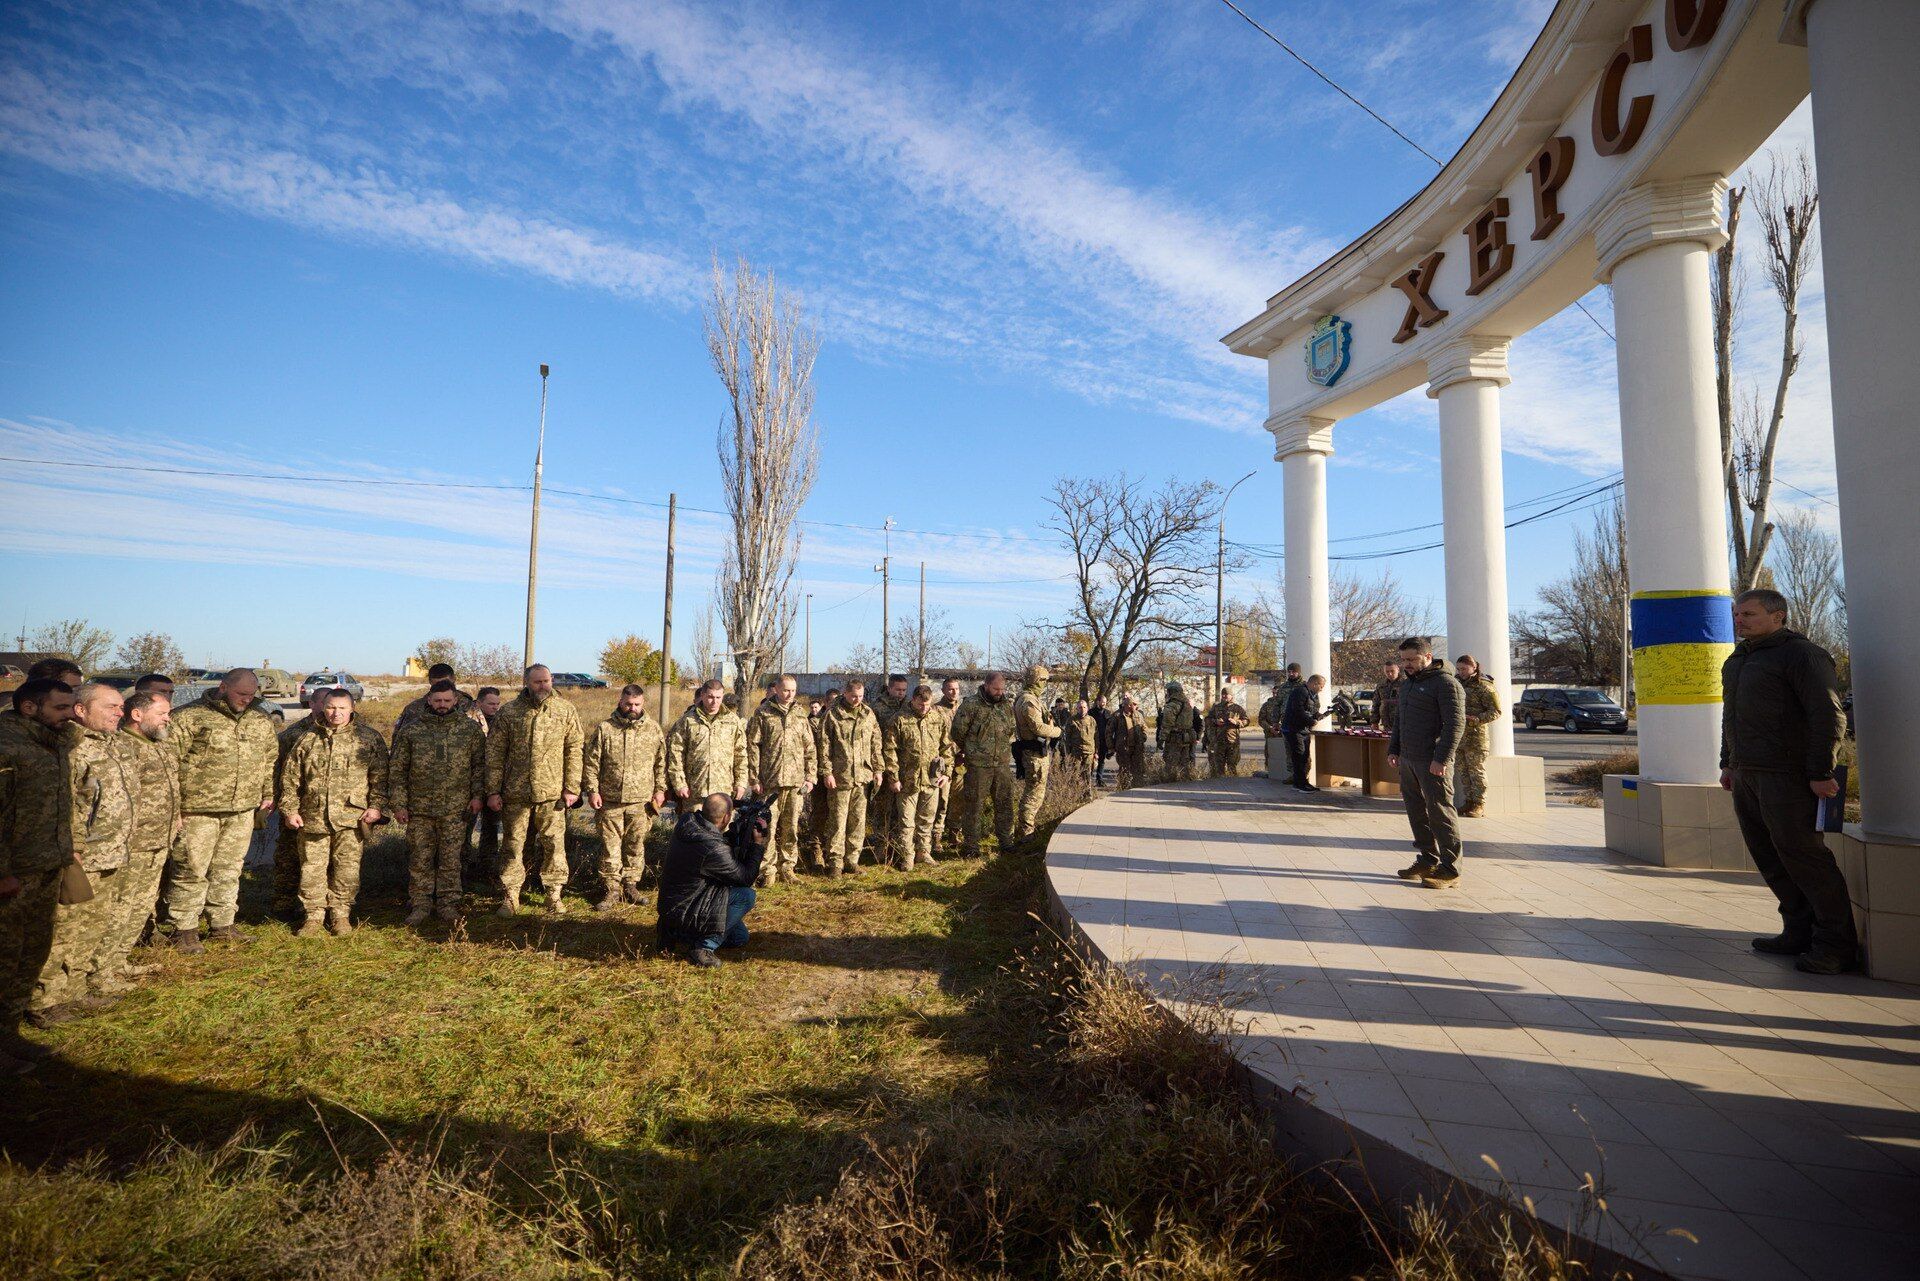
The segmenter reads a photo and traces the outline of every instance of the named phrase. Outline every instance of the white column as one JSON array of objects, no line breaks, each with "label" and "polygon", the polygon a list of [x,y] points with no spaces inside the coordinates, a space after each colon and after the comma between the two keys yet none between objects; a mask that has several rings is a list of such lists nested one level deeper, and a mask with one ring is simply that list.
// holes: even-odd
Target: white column
[{"label": "white column", "polygon": [[1914,497],[1920,494],[1920,438],[1914,434],[1920,387],[1920,254],[1913,252],[1913,219],[1920,202],[1920,6],[1906,0],[1804,0],[1789,6],[1788,39],[1801,35],[1810,53],[1833,423],[1862,783],[1863,827],[1868,835],[1920,841],[1920,683],[1913,672],[1912,643],[1920,633],[1920,590],[1915,589],[1920,532]]},{"label": "white column", "polygon": [[1333,452],[1331,419],[1303,417],[1277,424],[1268,422],[1276,441],[1276,460],[1282,462],[1284,486],[1284,560],[1287,661],[1301,663],[1305,675],[1323,674],[1332,682],[1328,568],[1326,458]]},{"label": "white column", "polygon": [[1613,284],[1629,564],[1635,629],[1634,642],[1641,776],[1656,782],[1705,783],[1717,781],[1720,722],[1719,668],[1731,642],[1728,549],[1721,473],[1709,293],[1709,263],[1725,236],[1722,220],[1725,179],[1712,175],[1646,184],[1629,190],[1603,215],[1595,230],[1599,280]]},{"label": "white column", "polygon": [[[1507,369],[1508,338],[1471,335],[1445,345],[1430,358],[1428,395],[1438,403],[1445,556],[1446,621],[1449,658],[1471,653],[1494,683],[1503,708],[1512,708],[1507,568],[1499,404],[1499,389],[1511,382]],[[1509,714],[1490,725],[1490,753],[1495,756],[1514,755],[1513,723]]]}]

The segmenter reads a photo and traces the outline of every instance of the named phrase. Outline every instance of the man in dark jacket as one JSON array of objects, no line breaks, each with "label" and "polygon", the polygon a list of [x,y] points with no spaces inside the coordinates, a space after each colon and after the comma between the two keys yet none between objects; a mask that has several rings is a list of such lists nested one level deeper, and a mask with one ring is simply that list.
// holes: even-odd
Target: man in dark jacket
[{"label": "man in dark jacket", "polygon": [[1847,885],[1815,822],[1819,801],[1839,795],[1834,766],[1843,723],[1835,667],[1829,652],[1786,625],[1788,601],[1778,592],[1759,588],[1739,594],[1732,607],[1737,646],[1723,664],[1721,785],[1732,792],[1735,810],[1749,854],[1781,906],[1783,933],[1751,940],[1755,951],[1798,956],[1796,968],[1814,974],[1838,974],[1859,967],[1858,942]]},{"label": "man in dark jacket", "polygon": [[1098,696],[1089,713],[1097,726],[1094,777],[1095,785],[1104,785],[1106,762],[1114,750],[1110,740],[1109,725],[1112,715],[1106,705],[1105,696]]},{"label": "man in dark jacket", "polygon": [[1464,690],[1447,664],[1433,665],[1430,641],[1412,636],[1399,645],[1400,664],[1406,675],[1399,692],[1397,717],[1389,744],[1389,764],[1398,768],[1400,788],[1419,855],[1413,864],[1397,873],[1404,880],[1418,880],[1429,888],[1448,888],[1459,880],[1458,862],[1463,853],[1451,792],[1450,771],[1466,725]]},{"label": "man in dark jacket", "polygon": [[1326,684],[1324,676],[1316,674],[1303,682],[1293,683],[1290,678],[1287,699],[1281,720],[1281,727],[1287,748],[1292,785],[1303,793],[1320,791],[1310,780],[1311,731],[1316,723],[1331,713],[1321,710],[1320,695]]},{"label": "man in dark jacket", "polygon": [[754,883],[759,874],[770,827],[764,812],[737,843],[729,838],[734,806],[731,796],[715,792],[680,818],[662,867],[658,900],[658,944],[663,951],[679,946],[691,948],[689,958],[696,966],[711,967],[719,963],[715,954],[720,948],[744,946],[749,936],[743,921],[755,904]]}]

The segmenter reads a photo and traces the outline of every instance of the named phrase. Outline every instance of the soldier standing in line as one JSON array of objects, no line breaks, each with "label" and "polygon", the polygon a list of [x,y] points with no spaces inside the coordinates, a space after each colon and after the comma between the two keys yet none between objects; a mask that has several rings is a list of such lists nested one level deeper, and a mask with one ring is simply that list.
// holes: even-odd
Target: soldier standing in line
[{"label": "soldier standing in line", "polygon": [[1063,732],[1047,713],[1043,699],[1045,686],[1050,677],[1049,669],[1034,663],[1024,674],[1022,690],[1014,703],[1016,765],[1024,758],[1024,772],[1021,776],[1017,825],[1014,835],[1016,842],[1034,833],[1046,794],[1049,749]]},{"label": "soldier standing in line", "polygon": [[295,937],[321,937],[323,914],[326,929],[339,936],[352,932],[351,912],[357,898],[364,845],[370,830],[387,809],[389,751],[377,731],[355,719],[354,701],[348,690],[336,688],[315,695],[321,726],[297,741],[280,776],[279,799],[283,823],[297,831],[301,858],[300,896],[304,917]]},{"label": "soldier standing in line", "polygon": [[75,716],[73,689],[55,677],[30,678],[13,691],[9,716],[0,717],[0,1072],[22,1073],[53,1051],[21,1036],[18,1029],[50,947],[62,872],[74,856],[70,837],[66,747],[61,731]]},{"label": "soldier standing in line", "polygon": [[1456,804],[1459,817],[1483,817],[1486,786],[1486,761],[1490,751],[1490,727],[1504,713],[1493,681],[1482,672],[1479,664],[1471,655],[1463,654],[1456,660],[1455,671],[1464,693],[1465,729],[1456,757]]},{"label": "soldier standing in line", "polygon": [[431,914],[449,922],[457,919],[462,900],[462,867],[469,824],[482,807],[485,787],[485,735],[477,722],[460,707],[451,678],[441,678],[428,690],[422,714],[395,732],[389,767],[389,800],[396,820],[404,826],[409,849],[409,926],[420,926]]},{"label": "soldier standing in line", "polygon": [[864,682],[854,678],[846,683],[839,696],[821,717],[816,752],[819,782],[828,794],[828,825],[825,843],[826,872],[829,877],[858,872],[870,791],[880,770],[882,750],[878,722],[872,709],[864,703]]},{"label": "soldier standing in line", "polygon": [[487,744],[487,807],[503,816],[503,854],[500,873],[503,895],[499,916],[515,916],[528,869],[523,856],[531,841],[550,914],[564,914],[563,892],[569,873],[566,845],[567,813],[576,802],[583,761],[582,731],[579,716],[572,704],[554,694],[552,671],[542,663],[525,669],[523,691],[499,711]]},{"label": "soldier standing in line", "polygon": [[916,687],[907,708],[883,734],[883,764],[885,777],[882,790],[892,795],[897,803],[899,826],[897,868],[910,872],[917,862],[932,864],[936,861],[932,849],[934,808],[939,791],[949,771],[952,749],[944,716],[933,708],[933,688],[924,684]]},{"label": "soldier standing in line", "polygon": [[1371,715],[1372,724],[1391,733],[1397,727],[1400,695],[1404,688],[1406,679],[1398,662],[1390,660],[1382,665],[1382,681],[1375,687]]},{"label": "soldier standing in line", "polygon": [[1146,774],[1147,735],[1144,717],[1130,694],[1123,697],[1110,725],[1109,735],[1117,767],[1117,787],[1121,792],[1136,785]]},{"label": "soldier standing in line", "polygon": [[603,850],[601,864],[602,892],[593,909],[606,912],[621,903],[644,904],[643,884],[647,875],[644,843],[656,816],[664,809],[667,783],[665,737],[657,722],[647,716],[645,688],[635,683],[623,687],[616,710],[587,737],[580,790],[596,814]]},{"label": "soldier standing in line", "polygon": [[948,737],[949,771],[936,788],[933,837],[935,846],[944,852],[951,848],[951,816],[964,768],[959,762],[952,741],[954,721],[961,701],[959,679],[948,677],[942,683],[941,696],[932,709],[942,717]]},{"label": "soldier standing in line", "polygon": [[1178,781],[1192,777],[1195,742],[1194,723],[1196,715],[1181,682],[1169,681],[1165,690],[1165,698],[1156,721],[1155,742],[1169,773]]},{"label": "soldier standing in line", "polygon": [[143,675],[136,680],[132,692],[136,694],[155,692],[160,693],[171,707],[176,684],[171,677],[164,674],[155,672]]},{"label": "soldier standing in line", "polygon": [[210,924],[208,939],[240,944],[247,941],[234,926],[241,873],[257,812],[272,809],[277,743],[272,721],[256,707],[259,683],[251,668],[229,670],[217,688],[174,714],[168,741],[178,757],[183,826],[168,860],[165,914],[176,947],[187,954],[202,951],[198,930],[203,910]]},{"label": "soldier standing in line", "polygon": [[[299,892],[300,872],[299,838],[294,829],[282,822],[277,830],[273,853],[273,891],[270,909],[271,914],[289,921],[297,921],[300,908]],[[279,730],[276,736],[277,752],[273,786],[276,797],[286,761],[296,743],[304,736],[320,726],[323,719],[314,707],[308,716]]]},{"label": "soldier standing in line", "polygon": [[49,950],[29,1001],[28,1020],[38,1027],[55,1026],[103,1003],[88,996],[94,961],[109,923],[114,897],[124,879],[138,785],[138,773],[118,740],[124,697],[111,686],[89,682],[76,693],[75,718],[62,729],[68,764],[68,833],[73,857],[87,875],[93,892],[86,902],[58,906]]},{"label": "soldier standing in line", "polygon": [[754,793],[771,804],[769,854],[764,860],[758,879],[762,886],[798,880],[801,816],[818,772],[817,747],[810,719],[797,705],[797,682],[792,675],[780,675],[772,682],[767,695],[747,725],[747,760]]},{"label": "soldier standing in line", "polygon": [[130,966],[128,959],[153,916],[168,850],[181,827],[177,759],[164,741],[171,719],[170,699],[156,688],[133,695],[126,701],[119,739],[138,781],[130,835],[128,864],[116,889],[110,920],[95,960],[93,988],[100,995],[115,995],[128,988],[126,974],[150,972],[152,966]]},{"label": "soldier standing in line", "polygon": [[1107,708],[1105,695],[1098,695],[1088,713],[1096,723],[1093,781],[1096,786],[1105,785],[1105,770],[1107,758],[1113,754],[1108,730],[1113,713]]},{"label": "soldier standing in line", "polygon": [[1016,726],[1012,701],[1006,695],[1005,673],[993,672],[981,683],[975,695],[961,703],[952,732],[957,757],[965,770],[959,802],[962,852],[969,857],[979,856],[984,806],[991,800],[998,848],[1002,854],[1010,852],[1014,827],[1014,778],[1012,749]]},{"label": "soldier standing in line", "polygon": [[[894,795],[886,787],[876,786],[868,815],[868,833],[873,846],[875,865],[893,865],[897,842],[895,815],[896,807]],[[888,676],[884,690],[871,706],[883,740],[890,731],[895,721],[908,710],[907,677],[896,674]]]},{"label": "soldier standing in line", "polygon": [[454,687],[456,705],[454,710],[479,722],[483,719],[474,699],[455,685],[455,670],[449,663],[434,663],[427,671],[429,691],[408,703],[397,719],[394,732],[396,744],[400,732],[424,716],[428,709],[428,700],[436,686],[443,681]]},{"label": "soldier standing in line", "polygon": [[1238,775],[1241,733],[1248,721],[1244,709],[1223,689],[1206,718],[1206,750],[1208,754],[1210,777],[1217,777]]},{"label": "soldier standing in line", "polygon": [[[473,835],[465,880],[466,886],[489,885],[498,877],[501,814],[483,804]],[[498,688],[489,686],[477,690],[474,709],[483,732],[490,736],[503,702],[502,693]]]},{"label": "soldier standing in line", "polygon": [[744,721],[725,704],[725,686],[718,680],[709,680],[700,686],[693,703],[666,734],[667,785],[682,812],[692,812],[707,796],[720,791],[738,800],[747,796],[749,785]]},{"label": "soldier standing in line", "polygon": [[1094,780],[1094,772],[1097,765],[1101,733],[1100,724],[1090,712],[1086,700],[1082,699],[1075,704],[1062,729],[1061,756],[1063,764],[1068,763],[1085,772],[1090,786]]},{"label": "soldier standing in line", "polygon": [[[808,795],[807,811],[809,832],[808,839],[814,866],[824,871],[827,861],[825,850],[829,823],[828,792],[824,787],[815,786]],[[837,698],[838,688],[829,687],[822,695],[813,699],[808,709],[809,728],[816,745],[816,778],[819,740],[822,718]]]}]

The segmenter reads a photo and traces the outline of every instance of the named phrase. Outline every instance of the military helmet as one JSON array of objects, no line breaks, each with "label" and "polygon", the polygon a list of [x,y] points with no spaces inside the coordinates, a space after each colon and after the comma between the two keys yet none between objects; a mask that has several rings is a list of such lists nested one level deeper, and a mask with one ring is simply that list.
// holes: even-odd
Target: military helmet
[{"label": "military helmet", "polygon": [[1184,697],[1185,693],[1183,685],[1178,680],[1173,681],[1169,681],[1166,686],[1166,693],[1169,697],[1176,696]]},{"label": "military helmet", "polygon": [[1025,674],[1025,682],[1030,685],[1043,685],[1050,679],[1050,672],[1044,665],[1036,663],[1027,668]]}]

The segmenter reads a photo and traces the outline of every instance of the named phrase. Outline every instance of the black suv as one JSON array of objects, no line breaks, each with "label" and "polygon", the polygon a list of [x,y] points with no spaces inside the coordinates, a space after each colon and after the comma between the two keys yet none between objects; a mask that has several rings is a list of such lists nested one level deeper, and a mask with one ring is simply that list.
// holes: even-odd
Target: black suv
[{"label": "black suv", "polygon": [[1557,725],[1570,734],[1590,730],[1624,734],[1628,728],[1626,713],[1607,696],[1596,691],[1580,689],[1538,688],[1525,691],[1516,704],[1513,714],[1516,720],[1530,730],[1546,725]]}]

